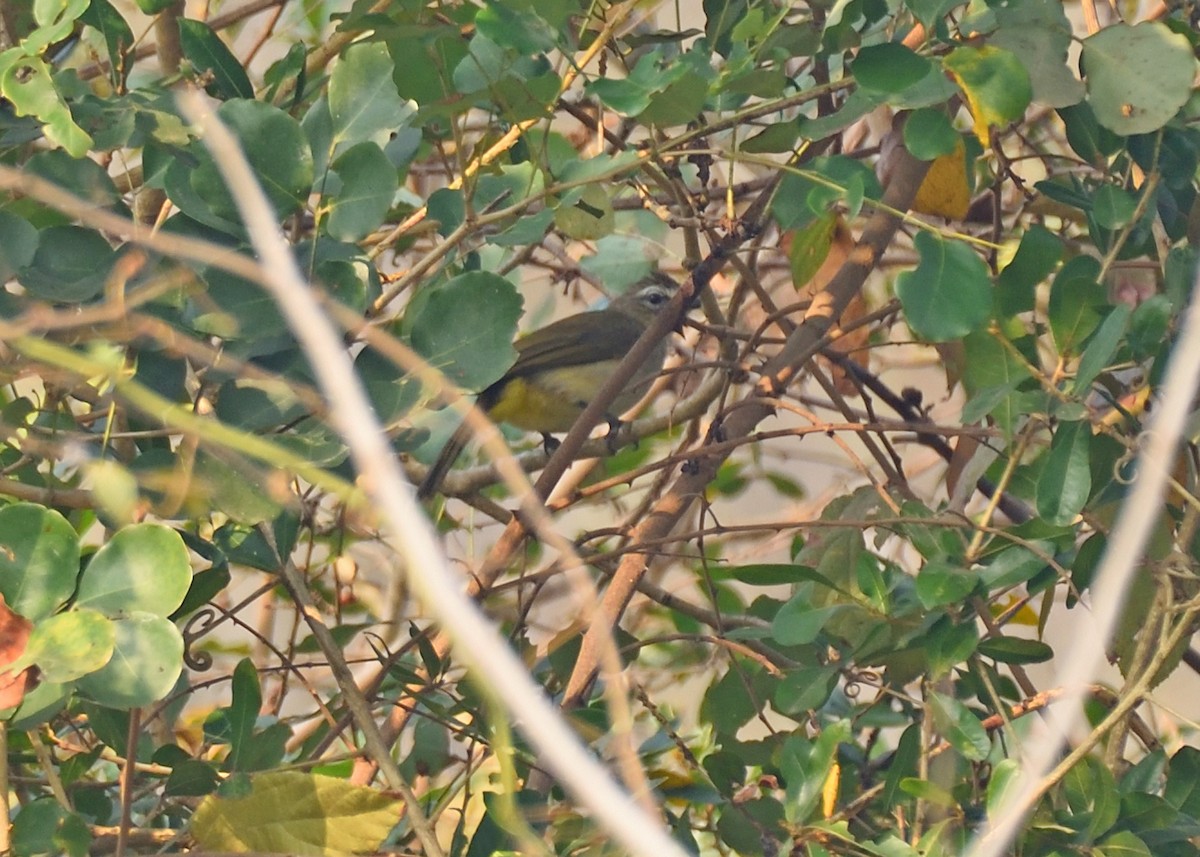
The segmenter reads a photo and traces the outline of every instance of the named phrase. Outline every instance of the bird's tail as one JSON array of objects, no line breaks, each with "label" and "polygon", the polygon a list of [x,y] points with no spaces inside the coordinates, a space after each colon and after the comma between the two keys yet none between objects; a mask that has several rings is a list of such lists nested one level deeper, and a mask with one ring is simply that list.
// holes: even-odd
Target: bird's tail
[{"label": "bird's tail", "polygon": [[446,475],[471,437],[471,431],[465,422],[460,424],[441,450],[437,458],[431,465],[417,489],[417,500],[426,500],[433,496],[439,489]]}]

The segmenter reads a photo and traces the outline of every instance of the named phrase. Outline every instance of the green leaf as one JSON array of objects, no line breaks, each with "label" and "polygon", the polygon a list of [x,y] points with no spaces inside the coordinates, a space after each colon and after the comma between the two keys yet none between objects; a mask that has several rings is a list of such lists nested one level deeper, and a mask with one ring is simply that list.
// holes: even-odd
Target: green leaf
[{"label": "green leaf", "polygon": [[244,657],[235,667],[232,679],[232,702],[225,711],[229,732],[226,738],[231,748],[225,762],[225,769],[231,771],[248,770],[244,763],[246,757],[251,751],[251,743],[254,737],[256,724],[262,704],[261,688],[257,671],[252,661]]},{"label": "green leaf", "polygon": [[940,156],[950,154],[956,150],[960,140],[959,134],[951,122],[944,109],[932,108],[922,108],[912,112],[904,123],[903,136],[905,147],[914,157],[926,161],[931,161]]},{"label": "green leaf", "polygon": [[112,620],[93,610],[78,607],[43,619],[35,624],[24,653],[10,668],[16,671],[30,664],[36,664],[44,681],[61,684],[73,681],[99,669],[109,662],[113,654],[115,645],[115,632]]},{"label": "green leaf", "polygon": [[190,759],[185,759],[173,765],[164,785],[166,795],[190,797],[198,797],[210,794],[215,791],[221,780],[214,764]]},{"label": "green leaf", "polygon": [[1123,341],[1132,311],[1128,304],[1118,304],[1112,308],[1090,341],[1080,359],[1073,386],[1073,392],[1078,396],[1086,395],[1096,377],[1110,365],[1112,359]]},{"label": "green leaf", "polygon": [[975,653],[979,640],[978,633],[974,625],[969,622],[955,623],[947,617],[936,622],[929,633],[916,641],[924,652],[928,665],[928,672],[930,679],[935,681],[949,674],[951,670],[963,663]]},{"label": "green leaf", "polygon": [[681,75],[662,91],[651,96],[649,105],[638,114],[639,121],[648,125],[668,126],[685,124],[696,119],[705,107],[710,79],[715,75],[705,56],[693,50],[679,59],[678,63],[687,73]]},{"label": "green leaf", "polygon": [[1196,62],[1187,38],[1158,22],[1143,22],[1134,26],[1119,23],[1105,28],[1083,41],[1081,64],[1085,72],[1088,99],[1100,124],[1120,135],[1147,133],[1163,127],[1187,101],[1191,93]]},{"label": "green leaf", "polygon": [[302,419],[308,412],[290,384],[282,378],[239,378],[226,381],[217,390],[215,414],[224,423],[244,430],[260,433]]},{"label": "green leaf", "polygon": [[[33,5],[34,18],[38,26],[22,40],[21,47],[26,53],[32,56],[42,53],[47,47],[70,36],[78,19],[87,8],[89,0],[34,0]],[[10,39],[18,34],[10,34]]]},{"label": "green leaf", "polygon": [[[219,528],[213,535],[213,542],[226,556],[230,563],[245,565],[265,571],[277,572],[279,563],[274,548],[268,543],[258,528],[230,522]],[[286,550],[281,545],[279,550]]]},{"label": "green leaf", "polygon": [[1013,790],[1019,784],[1020,764],[1016,759],[1006,758],[997,763],[993,768],[987,787],[986,806],[989,816],[995,817],[1004,807]]},{"label": "green leaf", "polygon": [[941,18],[954,7],[962,4],[962,0],[911,0],[907,4],[919,21],[925,26],[928,31],[933,32]]},{"label": "green leaf", "polygon": [[116,259],[116,254],[102,235],[95,231],[74,225],[50,227],[41,231],[32,261],[17,273],[20,283],[35,297],[45,300],[66,303],[79,303],[91,300],[101,293]]},{"label": "green leaf", "polygon": [[31,264],[34,258],[39,239],[38,231],[32,224],[20,217],[7,211],[0,211],[0,280],[6,281],[11,278],[21,269]]},{"label": "green leaf", "polygon": [[[995,558],[979,572],[985,587],[990,591],[1026,582],[1045,568],[1047,563],[1043,556],[1054,554],[1054,543],[1047,540],[1035,540],[1025,544],[1013,544],[1002,549]],[[1030,548],[1040,548],[1040,555]]]},{"label": "green leaf", "polygon": [[73,685],[57,684],[42,680],[31,691],[27,691],[21,703],[12,714],[9,720],[10,728],[21,730],[33,729],[46,723],[61,712],[75,691]]},{"label": "green leaf", "polygon": [[1155,750],[1146,754],[1137,762],[1126,770],[1120,778],[1119,789],[1122,795],[1132,794],[1138,792],[1156,792],[1160,789],[1167,771],[1167,759],[1165,751],[1160,747]]},{"label": "green leaf", "polygon": [[971,761],[981,761],[986,758],[991,748],[991,743],[986,731],[977,717],[963,703],[952,697],[935,692],[928,697],[929,708],[937,728],[946,740],[967,759]]},{"label": "green leaf", "polygon": [[[258,101],[237,99],[225,102],[217,110],[218,115],[236,137],[263,190],[279,215],[284,216],[298,210],[306,201],[313,184],[313,157],[306,137],[296,120],[278,108]],[[202,162],[190,173],[189,180],[192,189],[218,217],[235,222],[240,222],[239,212],[211,156],[204,154]]]},{"label": "green leaf", "polygon": [[834,666],[816,666],[790,670],[782,681],[777,687],[774,698],[774,704],[779,712],[788,715],[793,715],[820,708],[828,700],[837,684],[839,672]]},{"label": "green leaf", "polygon": [[1072,29],[1061,4],[1052,0],[1024,0],[1020,2],[992,8],[999,27],[988,37],[988,43],[1009,51],[1018,57],[1028,70],[1032,85],[1034,100],[1052,107],[1063,107],[1080,102],[1084,96],[1084,86],[1067,67],[1068,51],[1073,39]]},{"label": "green leaf", "polygon": [[257,284],[214,267],[200,272],[206,287],[202,296],[186,309],[185,318],[195,331],[221,337],[226,340],[247,341],[252,347],[263,348],[269,337],[286,336],[288,328],[277,304],[271,296]]},{"label": "green leaf", "polygon": [[580,193],[571,195],[554,209],[554,220],[556,227],[568,237],[578,240],[595,240],[610,234],[614,228],[615,220],[611,200],[608,193],[597,183],[584,186]]},{"label": "green leaf", "polygon": [[961,601],[975,588],[979,581],[977,574],[945,562],[931,561],[925,563],[917,574],[916,591],[921,603],[928,609]]},{"label": "green leaf", "polygon": [[849,201],[852,197],[878,199],[882,191],[875,173],[864,164],[843,156],[814,158],[803,171],[786,174],[772,204],[772,211],[781,229],[794,229],[802,227],[837,203],[846,201],[847,207],[852,208]]},{"label": "green leaf", "polygon": [[905,728],[897,741],[896,748],[888,767],[883,791],[880,797],[884,805],[889,808],[894,806],[896,791],[907,775],[916,771],[918,761],[922,753],[921,738],[921,726],[917,723],[912,723]]},{"label": "green leaf", "polygon": [[1125,829],[1101,840],[1090,852],[1097,857],[1153,857],[1153,853],[1145,842],[1134,833]]},{"label": "green leaf", "polygon": [[556,218],[557,209],[546,208],[531,215],[522,216],[510,227],[494,235],[489,235],[487,239],[489,244],[502,247],[514,247],[540,243],[545,236],[547,231]]},{"label": "green leaf", "polygon": [[962,419],[969,424],[990,415],[1005,434],[1011,436],[1020,412],[1017,390],[1030,376],[1030,370],[996,336],[983,331],[978,331],[963,339],[966,359],[962,380],[970,398],[962,409]]},{"label": "green leaf", "polygon": [[111,617],[120,617],[136,612],[144,612],[164,617],[169,615],[181,604],[192,578],[188,553],[178,533],[162,524],[144,523],[122,528],[96,552],[81,578],[75,605],[79,607],[89,607]]},{"label": "green leaf", "polygon": [[1099,274],[1099,262],[1091,256],[1077,256],[1065,264],[1053,281],[1049,299],[1049,319],[1052,333],[1060,355],[1067,356],[1075,354],[1081,344],[1096,328],[1100,321],[1099,308],[1108,304],[1104,288],[1096,281]]},{"label": "green leaf", "polygon": [[137,517],[140,500],[140,494],[136,476],[128,469],[113,459],[89,460],[82,469],[92,486],[93,505],[99,516],[110,526],[119,527],[133,522]]},{"label": "green leaf", "polygon": [[831,617],[849,606],[838,604],[823,607],[813,606],[810,593],[806,590],[800,592],[780,608],[772,622],[772,636],[781,645],[801,645],[813,642],[821,632],[825,624]]},{"label": "green leaf", "polygon": [[330,777],[289,771],[260,774],[252,778],[250,793],[240,798],[205,797],[192,817],[190,831],[204,849],[214,851],[280,852],[299,855],[342,855],[350,853],[377,851],[400,818],[401,805],[399,800],[375,789],[355,785]]},{"label": "green leaf", "polygon": [[36,623],[61,607],[73,594],[79,572],[80,544],[76,532],[60,513],[32,503],[17,503],[0,508],[0,593],[13,611]]},{"label": "green leaf", "polygon": [[1183,746],[1171,757],[1166,781],[1163,792],[1163,797],[1169,804],[1195,820],[1200,820],[1200,750],[1194,747]]},{"label": "green leaf", "polygon": [[991,316],[992,290],[986,264],[966,246],[956,242],[948,242],[931,233],[922,231],[917,234],[914,242],[921,261],[915,270],[901,273],[896,282],[896,294],[904,308],[906,320],[915,333],[927,340],[938,342],[959,338],[983,327]]},{"label": "green leaf", "polygon": [[172,689],[182,670],[184,645],[183,638],[176,626],[165,618],[147,613],[129,613],[123,618],[114,620],[115,643],[113,656],[104,667],[79,679],[77,686],[83,696],[105,706],[126,709],[148,705],[165,697]]},{"label": "green leaf", "polygon": [[889,42],[861,48],[850,69],[862,89],[890,94],[900,93],[920,81],[933,70],[934,66],[930,60],[917,54],[909,48],[897,42]]},{"label": "green leaf", "polygon": [[501,377],[517,356],[512,344],[523,301],[512,283],[498,275],[486,272],[470,272],[459,276],[433,290],[406,315],[405,321],[414,349],[422,356],[443,371],[454,383],[469,389],[481,389]]},{"label": "green leaf", "polygon": [[110,80],[115,84],[120,84],[129,70],[125,61],[125,54],[133,47],[134,39],[132,30],[121,15],[108,0],[91,0],[86,11],[81,15],[79,20],[102,34],[107,50],[110,69]]},{"label": "green leaf", "polygon": [[840,216],[832,211],[819,216],[808,224],[792,233],[788,249],[793,285],[800,288],[807,284],[822,266],[831,248]]},{"label": "green leaf", "polygon": [[1089,163],[1099,165],[1123,147],[1123,139],[1098,123],[1094,109],[1086,102],[1059,109],[1059,115],[1065,125],[1067,142],[1080,157]]},{"label": "green leaf", "polygon": [[1051,660],[1054,656],[1054,650],[1046,644],[1036,640],[1007,637],[992,637],[981,640],[977,648],[978,653],[1002,663],[1017,664],[1041,663]]},{"label": "green leaf", "polygon": [[753,564],[726,569],[721,573],[720,580],[728,577],[750,586],[764,586],[793,585],[802,581],[814,581],[833,590],[837,588],[830,582],[811,568],[792,564]]},{"label": "green leaf", "polygon": [[752,681],[753,672],[736,665],[726,671],[724,675],[710,685],[705,694],[700,710],[702,721],[711,724],[718,734],[732,736],[747,722],[758,713],[758,704],[746,691],[747,685]]},{"label": "green leaf", "polygon": [[787,800],[785,804],[788,822],[801,823],[807,820],[816,808],[833,765],[837,761],[839,744],[850,740],[851,732],[850,724],[845,719],[829,723],[825,723],[816,739],[810,740],[800,732],[792,733],[785,742],[781,755],[780,766],[787,784]]},{"label": "green leaf", "polygon": [[1011,52],[988,45],[979,47],[963,46],[955,48],[943,60],[944,68],[953,75],[967,99],[974,121],[974,130],[981,143],[986,147],[990,144],[990,127],[1002,127],[1021,118],[1033,98],[1029,74],[1021,60]]},{"label": "green leaf", "polygon": [[639,281],[655,267],[648,252],[649,242],[646,237],[615,234],[604,237],[596,243],[596,253],[583,259],[580,264],[582,269],[599,277],[613,289],[625,289]]},{"label": "green leaf", "polygon": [[1171,300],[1165,295],[1156,295],[1139,304],[1129,320],[1129,331],[1127,343],[1135,360],[1142,360],[1156,353],[1166,340],[1167,332],[1174,316]]},{"label": "green leaf", "polygon": [[399,375],[396,365],[373,348],[367,346],[355,357],[355,368],[366,389],[374,410],[385,423],[393,423],[413,408],[421,398],[421,385],[413,379]]},{"label": "green leaf", "polygon": [[268,87],[262,99],[275,104],[279,88],[290,81],[294,84],[292,103],[293,107],[300,103],[306,88],[307,73],[305,66],[307,52],[304,43],[295,41],[284,56],[274,62],[263,74],[263,83]]},{"label": "green leaf", "polygon": [[[695,59],[689,60],[678,58],[670,62],[665,61],[660,48],[643,54],[635,66],[625,78],[597,78],[588,83],[586,91],[599,99],[607,106],[618,113],[628,116],[637,116],[648,109],[657,96],[664,93],[675,83],[687,79],[694,79],[697,84],[703,84],[703,78],[698,76]],[[662,121],[662,117],[653,117],[654,121]]]},{"label": "green leaf", "polygon": [[169,618],[174,620],[188,615],[208,603],[229,585],[231,578],[227,563],[222,560],[219,564],[194,575],[192,583],[182,604]]},{"label": "green leaf", "polygon": [[900,790],[912,796],[939,806],[947,808],[957,808],[958,802],[952,794],[937,784],[926,780],[911,777],[902,779],[899,783]]},{"label": "green leaf", "polygon": [[510,48],[520,54],[529,55],[546,52],[554,48],[560,35],[531,7],[522,8],[516,4],[492,3],[483,7],[474,17],[477,30],[498,45]]},{"label": "green leaf", "polygon": [[0,54],[0,94],[8,99],[18,116],[35,116],[42,124],[47,138],[61,146],[74,157],[84,157],[93,144],[93,138],[77,125],[53,80],[50,69],[39,57],[26,55],[22,48],[12,48]]},{"label": "green leaf", "polygon": [[87,824],[80,816],[61,807],[54,798],[46,797],[31,801],[23,806],[13,821],[11,835],[11,853],[16,857],[31,857],[42,854],[65,854],[69,857],[86,857],[91,840],[91,834]]},{"label": "green leaf", "polygon": [[1137,201],[1130,193],[1119,187],[1105,183],[1098,188],[1093,198],[1093,213],[1098,224],[1106,229],[1118,229],[1131,222],[1137,206]]},{"label": "green leaf", "polygon": [[1063,254],[1063,244],[1059,238],[1040,225],[1034,225],[1023,234],[1012,261],[1001,270],[996,281],[997,286],[996,297],[1000,316],[1011,316],[1034,309],[1035,287],[1051,274],[1057,266]]},{"label": "green leaf", "polygon": [[1090,423],[1081,420],[1060,423],[1051,443],[1037,488],[1037,507],[1039,515],[1052,524],[1065,525],[1072,523],[1083,508],[1091,491],[1090,445],[1092,433]]},{"label": "green leaf", "polygon": [[614,154],[603,153],[587,158],[573,158],[563,165],[558,174],[558,179],[564,183],[586,183],[596,180],[614,180],[638,166],[642,161],[635,151],[625,151]]},{"label": "green leaf", "polygon": [[883,95],[856,88],[840,107],[830,115],[813,117],[798,117],[799,136],[813,139],[821,139],[844,129],[873,111],[887,100]]},{"label": "green leaf", "polygon": [[790,152],[795,146],[800,134],[800,130],[796,121],[790,120],[769,125],[761,132],[747,139],[740,144],[741,151],[752,154]]},{"label": "green leaf", "polygon": [[221,39],[205,22],[181,17],[179,21],[181,48],[184,56],[192,65],[196,72],[212,79],[206,87],[208,94],[224,100],[234,98],[254,99],[255,93],[248,76],[238,60]]},{"label": "green leaf", "polygon": [[377,42],[362,42],[347,49],[331,73],[328,90],[328,98],[335,152],[368,140],[383,145],[388,133],[401,127],[414,112],[414,107],[399,95],[392,77],[393,65],[385,45]]},{"label": "green leaf", "polygon": [[1095,839],[1109,830],[1118,819],[1121,809],[1121,800],[1112,774],[1099,759],[1093,757],[1082,760],[1069,771],[1063,781],[1063,791],[1072,823],[1089,840]]},{"label": "green leaf", "polygon": [[62,150],[39,151],[24,164],[27,171],[46,179],[93,204],[123,214],[124,210],[120,195],[107,171],[90,158],[80,158],[72,157]]},{"label": "green leaf", "polygon": [[390,207],[399,186],[397,171],[377,144],[370,141],[364,141],[346,149],[329,167],[337,176],[341,184],[333,199],[326,231],[333,237],[345,241],[358,241],[380,227],[384,216]]}]

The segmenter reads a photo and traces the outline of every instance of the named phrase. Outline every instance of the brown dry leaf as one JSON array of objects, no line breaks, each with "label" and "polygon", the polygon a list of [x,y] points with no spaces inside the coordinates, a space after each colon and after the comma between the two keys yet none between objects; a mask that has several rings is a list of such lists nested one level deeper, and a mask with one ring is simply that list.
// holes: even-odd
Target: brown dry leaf
[{"label": "brown dry leaf", "polygon": [[[32,627],[32,622],[11,610],[0,594],[0,669],[14,662],[25,653]],[[15,707],[21,703],[27,690],[32,688],[33,668],[29,667],[16,673],[8,672],[0,673],[0,709],[7,709]]]}]

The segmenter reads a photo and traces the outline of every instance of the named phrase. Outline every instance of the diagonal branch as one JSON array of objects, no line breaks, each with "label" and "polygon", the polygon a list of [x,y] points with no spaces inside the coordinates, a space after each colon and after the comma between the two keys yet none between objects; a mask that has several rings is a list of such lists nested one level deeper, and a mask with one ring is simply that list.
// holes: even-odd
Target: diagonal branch
[{"label": "diagonal branch", "polygon": [[[907,211],[929,166],[901,150],[880,207],[868,222],[861,239],[825,291],[815,297],[802,323],[789,337],[783,348],[762,367],[760,381],[751,395],[719,428],[720,441],[738,440],[748,437],[761,421],[772,415],[773,409],[767,400],[787,387],[808,360],[818,352],[830,330],[890,244],[902,218],[897,212]],[[618,567],[583,642],[580,653],[562,700],[563,708],[578,707],[599,670],[599,641],[616,626],[649,566],[648,555],[631,548]],[[701,497],[736,444],[728,444],[708,454],[697,454],[694,467],[688,468],[630,535],[631,546],[665,540],[696,499]],[[709,444],[717,439],[710,433]]]}]

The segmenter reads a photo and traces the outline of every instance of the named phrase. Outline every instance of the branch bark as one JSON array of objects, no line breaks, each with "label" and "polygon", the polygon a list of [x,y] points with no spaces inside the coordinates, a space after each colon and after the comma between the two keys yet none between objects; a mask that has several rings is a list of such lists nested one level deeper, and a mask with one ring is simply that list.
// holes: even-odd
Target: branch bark
[{"label": "branch bark", "polygon": [[[766,399],[777,395],[791,383],[805,363],[818,352],[828,332],[889,246],[901,220],[896,211],[907,211],[929,167],[901,149],[880,209],[872,216],[854,250],[824,292],[815,297],[803,321],[789,337],[783,348],[762,367],[760,380],[751,396],[734,408],[717,432],[710,432],[708,443],[748,437],[774,411]],[[636,544],[664,541],[715,476],[735,445],[725,445],[719,451],[700,448],[694,460],[697,466],[687,469],[631,534],[632,548],[618,567],[586,634],[561,704],[567,709],[580,705],[599,669],[599,642],[612,633],[648,568],[648,555],[637,551]]]}]

